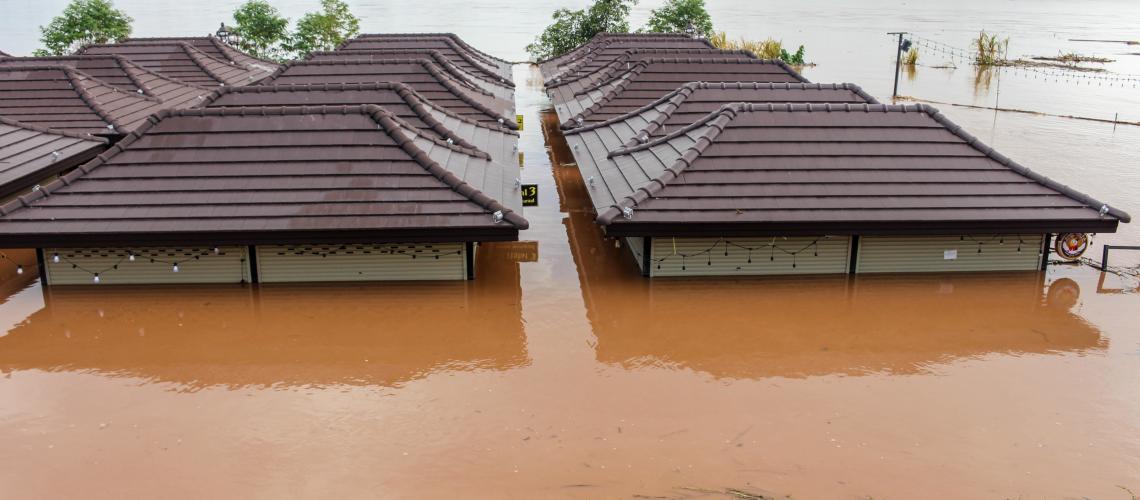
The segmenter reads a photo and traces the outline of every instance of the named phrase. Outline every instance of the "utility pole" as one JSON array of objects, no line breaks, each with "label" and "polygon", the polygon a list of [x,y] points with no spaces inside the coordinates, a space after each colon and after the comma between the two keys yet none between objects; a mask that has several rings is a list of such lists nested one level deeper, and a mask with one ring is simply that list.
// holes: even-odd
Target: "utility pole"
[{"label": "utility pole", "polygon": [[896,69],[894,77],[894,86],[892,96],[894,99],[898,94],[898,86],[901,63],[901,54],[903,50],[903,37],[907,32],[889,32],[888,35],[897,35],[898,40],[896,50]]}]

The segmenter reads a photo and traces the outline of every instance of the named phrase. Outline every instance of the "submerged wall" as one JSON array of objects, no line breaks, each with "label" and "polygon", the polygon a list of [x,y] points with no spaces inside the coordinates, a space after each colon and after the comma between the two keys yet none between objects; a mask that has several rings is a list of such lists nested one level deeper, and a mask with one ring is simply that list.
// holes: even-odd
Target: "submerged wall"
[{"label": "submerged wall", "polygon": [[210,283],[374,281],[464,280],[469,276],[466,243],[433,243],[428,244],[259,246],[254,248],[244,246],[117,249],[100,248],[43,250],[47,283],[53,285],[175,284]]},{"label": "submerged wall", "polygon": [[[1044,255],[1045,234],[1009,234],[1005,235],[879,236],[863,236],[858,238],[854,249],[848,236],[723,238],[685,238],[653,237],[648,273],[650,277],[695,276],[771,275],[862,273],[968,272],[997,271],[1031,271],[1040,269]],[[641,242],[626,241],[630,251],[644,269]]]}]

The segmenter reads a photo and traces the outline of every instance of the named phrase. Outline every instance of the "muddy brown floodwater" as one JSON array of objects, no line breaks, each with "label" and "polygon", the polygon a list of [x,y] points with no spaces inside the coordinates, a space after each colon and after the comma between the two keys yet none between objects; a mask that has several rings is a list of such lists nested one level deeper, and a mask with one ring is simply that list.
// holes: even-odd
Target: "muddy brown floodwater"
[{"label": "muddy brown floodwater", "polygon": [[1081,267],[1053,266],[1045,273],[796,279],[641,279],[631,259],[603,237],[592,221],[582,181],[556,129],[533,68],[518,67],[519,105],[527,123],[520,146],[526,158],[523,181],[539,183],[541,207],[528,209],[527,242],[482,246],[478,280],[464,283],[172,288],[60,287],[44,291],[37,282],[6,274],[0,332],[0,498],[666,498],[727,497],[735,490],[798,498],[1130,498],[1126,488],[1140,493],[1140,329],[1136,328],[1137,283]]}]

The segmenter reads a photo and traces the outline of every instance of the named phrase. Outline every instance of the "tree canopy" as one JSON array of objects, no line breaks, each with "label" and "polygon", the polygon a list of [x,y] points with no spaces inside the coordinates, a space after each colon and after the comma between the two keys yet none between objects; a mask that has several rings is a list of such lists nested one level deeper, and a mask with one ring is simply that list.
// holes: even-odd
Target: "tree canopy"
[{"label": "tree canopy", "polygon": [[124,12],[115,8],[110,0],[72,0],[60,15],[56,17],[46,26],[39,27],[42,34],[41,41],[45,47],[36,51],[36,55],[40,56],[69,54],[82,45],[93,43],[104,43],[121,40],[131,35],[133,19]]},{"label": "tree canopy", "polygon": [[664,33],[684,33],[703,38],[710,38],[714,33],[711,17],[705,8],[705,0],[669,0],[661,8],[652,10],[645,30],[649,32]]},{"label": "tree canopy", "polygon": [[359,19],[351,13],[347,4],[342,0],[321,0],[322,10],[314,13],[307,13],[298,20],[297,25],[289,45],[298,58],[303,57],[314,51],[330,50],[334,49],[347,39],[360,33]]},{"label": "tree canopy", "polygon": [[552,18],[555,22],[549,26],[536,38],[535,42],[527,45],[527,51],[537,60],[548,59],[565,53],[582,44],[587,42],[599,33],[626,33],[630,31],[628,16],[636,0],[596,0],[586,9],[580,10],[560,9],[554,12]]},{"label": "tree canopy", "polygon": [[289,38],[288,30],[289,20],[281,15],[277,9],[264,0],[248,0],[236,9],[233,15],[235,23],[231,31],[238,36],[238,48],[259,58],[279,60],[283,58],[284,54],[283,42]]}]

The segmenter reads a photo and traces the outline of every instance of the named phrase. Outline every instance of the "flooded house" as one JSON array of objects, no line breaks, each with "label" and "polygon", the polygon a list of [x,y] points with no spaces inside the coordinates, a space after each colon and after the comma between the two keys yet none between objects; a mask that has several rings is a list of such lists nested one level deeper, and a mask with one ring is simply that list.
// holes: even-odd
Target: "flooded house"
[{"label": "flooded house", "polygon": [[160,38],[129,38],[116,43],[90,44],[80,48],[75,55],[118,55],[140,66],[185,82],[209,87],[254,85],[269,76],[279,68],[279,64],[255,58],[227,45],[214,36],[202,37]]},{"label": "flooded house", "polygon": [[517,163],[495,161],[488,153],[440,139],[436,133],[425,132],[376,105],[227,107],[162,111],[99,157],[35,191],[0,206],[0,236],[8,247],[37,249],[44,284],[105,284],[206,283],[392,280],[461,280],[474,278],[477,242],[515,240],[528,225],[521,213]]},{"label": "flooded house", "polygon": [[740,103],[729,105],[671,133],[654,138],[641,134],[638,144],[612,149],[597,168],[599,178],[587,181],[599,223],[608,236],[625,240],[645,276],[764,274],[820,274],[953,271],[1008,271],[1041,269],[1047,258],[1051,233],[1113,232],[1128,214],[1031,171],[991,149],[927,105]]}]

